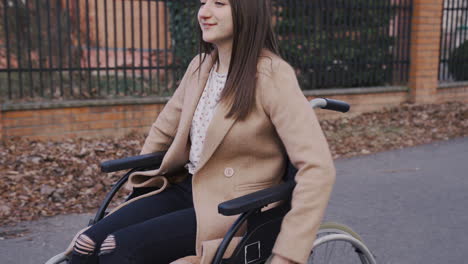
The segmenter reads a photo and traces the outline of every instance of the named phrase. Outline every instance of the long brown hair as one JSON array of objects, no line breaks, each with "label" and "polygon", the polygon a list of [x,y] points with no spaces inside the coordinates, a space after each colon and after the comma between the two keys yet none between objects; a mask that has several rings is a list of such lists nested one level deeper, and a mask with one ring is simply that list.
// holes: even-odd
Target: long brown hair
[{"label": "long brown hair", "polygon": [[[231,108],[225,118],[235,118],[241,120],[245,119],[255,106],[256,83],[257,65],[262,49],[267,49],[279,56],[278,46],[272,23],[272,8],[270,0],[229,0],[232,9],[233,25],[233,46],[229,69],[225,86],[221,95],[221,102],[230,104]],[[215,54],[215,60],[219,62],[219,58],[213,44],[203,41],[201,29],[199,27],[199,50],[200,56],[205,55],[200,61],[200,65],[205,59],[207,54]]]}]

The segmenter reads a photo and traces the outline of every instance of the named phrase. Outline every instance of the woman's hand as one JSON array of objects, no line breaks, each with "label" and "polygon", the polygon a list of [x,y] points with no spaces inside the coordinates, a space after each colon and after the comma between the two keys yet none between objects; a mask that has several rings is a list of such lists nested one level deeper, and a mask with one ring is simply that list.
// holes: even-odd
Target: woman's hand
[{"label": "woman's hand", "polygon": [[273,257],[271,261],[271,264],[296,264],[296,262],[290,260],[279,255],[273,255]]}]

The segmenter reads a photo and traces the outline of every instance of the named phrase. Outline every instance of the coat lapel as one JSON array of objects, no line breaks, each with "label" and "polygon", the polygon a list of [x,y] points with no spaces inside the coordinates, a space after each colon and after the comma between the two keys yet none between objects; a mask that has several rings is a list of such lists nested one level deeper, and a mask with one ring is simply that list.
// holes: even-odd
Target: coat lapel
[{"label": "coat lapel", "polygon": [[[177,141],[175,149],[171,152],[180,157],[180,153],[188,153],[190,144],[189,145],[190,130],[194,114],[199,101],[208,80],[210,71],[214,63],[212,57],[206,57],[206,62],[201,65],[200,72],[200,77],[196,72],[193,78],[193,82],[197,82],[196,88],[187,90],[185,97],[188,99],[184,102],[183,110],[178,130]],[[229,107],[222,103],[219,103],[216,109],[207,131],[200,160],[195,173],[203,167],[210,158],[225,136],[234,123],[235,119],[231,118],[227,119],[225,117],[229,110]]]},{"label": "coat lapel", "polygon": [[[210,70],[213,64],[212,57],[208,56],[206,60],[201,66],[199,74],[195,72],[191,80],[187,85],[191,86],[196,83],[192,89],[188,88],[185,95],[185,99],[177,132],[175,140],[172,145],[174,146],[174,151],[171,152],[177,157],[184,157],[182,162],[186,162],[188,159],[189,148],[190,146],[189,142],[190,130],[193,117],[200,98],[202,94],[208,79]],[[182,156],[181,153],[187,154]]]},{"label": "coat lapel", "polygon": [[195,173],[199,171],[207,162],[211,157],[226,135],[236,120],[233,118],[226,119],[225,116],[231,108],[223,103],[219,103],[215,110],[214,115],[209,125],[205,139],[202,151],[200,160],[197,166]]}]

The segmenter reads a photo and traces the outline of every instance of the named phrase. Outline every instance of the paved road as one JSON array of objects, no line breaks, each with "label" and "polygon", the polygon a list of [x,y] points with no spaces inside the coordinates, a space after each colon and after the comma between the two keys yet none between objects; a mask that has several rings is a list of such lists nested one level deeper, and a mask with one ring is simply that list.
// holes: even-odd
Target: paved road
[{"label": "paved road", "polygon": [[[338,160],[336,164],[338,175],[337,180],[327,212],[326,219],[347,224],[360,234],[376,256],[379,264],[461,263],[468,263],[468,137],[454,140],[360,157]],[[30,223],[23,223],[13,229],[31,229],[30,233],[23,238],[0,240],[0,263],[5,264],[15,263],[24,264],[44,263],[47,258],[64,249],[75,232],[86,224],[91,215],[73,215],[56,217]]]}]

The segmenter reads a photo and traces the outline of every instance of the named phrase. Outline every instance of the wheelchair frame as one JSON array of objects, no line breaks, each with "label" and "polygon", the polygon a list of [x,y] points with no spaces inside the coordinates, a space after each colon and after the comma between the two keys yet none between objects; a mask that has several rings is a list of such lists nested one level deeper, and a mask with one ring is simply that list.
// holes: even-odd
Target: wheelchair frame
[{"label": "wheelchair frame", "polygon": [[[217,264],[236,264],[240,263],[251,264],[264,263],[270,255],[284,216],[289,211],[291,197],[295,184],[294,177],[297,171],[289,161],[287,171],[283,177],[284,183],[273,187],[262,190],[219,204],[218,209],[219,213],[226,216],[240,215],[229,229],[218,248],[212,263]],[[115,194],[125,183],[132,172],[158,168],[162,162],[165,152],[158,152],[149,154],[103,162],[100,167],[102,172],[112,172],[130,169],[111,189],[103,201],[94,218],[89,221],[90,226],[105,217],[107,208]],[[324,223],[319,230],[318,237],[314,243],[314,248],[331,241],[345,241],[353,246],[362,264],[375,264],[374,256],[356,233],[346,226],[334,223]],[[345,112],[349,111],[349,105],[340,101],[322,98],[310,101],[312,107]],[[247,220],[247,231],[229,259],[222,258],[229,244],[236,233]],[[56,264],[68,260],[65,252],[50,259],[46,264]],[[278,206],[262,212],[262,208],[272,203],[282,201],[284,202]],[[127,200],[143,194],[141,190],[134,190]]]}]

